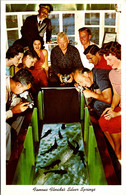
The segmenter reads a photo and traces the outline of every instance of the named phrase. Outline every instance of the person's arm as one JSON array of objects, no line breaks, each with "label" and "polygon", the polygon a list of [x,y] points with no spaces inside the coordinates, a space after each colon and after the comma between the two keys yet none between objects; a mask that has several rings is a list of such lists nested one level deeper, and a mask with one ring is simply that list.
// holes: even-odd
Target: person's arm
[{"label": "person's arm", "polygon": [[98,94],[96,90],[95,92],[93,91],[92,91],[89,89],[85,87],[86,90],[83,91],[83,93],[86,98],[90,98],[91,97],[100,101],[102,101],[110,104],[112,99],[112,93],[111,88],[108,88],[104,90],[103,90],[100,94],[98,89]]},{"label": "person's arm", "polygon": [[48,51],[45,49],[42,50],[42,51],[45,58],[45,60],[43,64],[43,65],[45,68],[45,70],[48,78],[48,68],[49,70],[48,63]]},{"label": "person's arm", "polygon": [[63,78],[63,75],[59,73],[57,75],[61,83],[63,83],[62,76]]},{"label": "person's arm", "polygon": [[110,119],[121,115],[121,111],[117,112],[114,112],[114,110],[119,103],[120,101],[120,97],[114,88],[113,86],[113,95],[111,107],[105,109],[101,116],[104,115],[104,116],[106,120],[110,120]]},{"label": "person's arm", "polygon": [[26,105],[30,103],[28,102],[23,102],[25,103],[21,102],[20,103],[13,107],[11,110],[13,114],[21,113],[25,111],[28,107],[28,105]]},{"label": "person's arm", "polygon": [[6,111],[6,120],[12,117],[13,117],[13,112],[11,110],[7,110],[9,111]]},{"label": "person's arm", "polygon": [[[6,105],[9,99],[9,92],[7,82],[8,84],[8,78],[5,79],[7,79],[6,82],[6,86],[7,84],[6,89]],[[11,110],[7,110],[6,113],[6,120],[9,118],[13,117],[13,112]]]},{"label": "person's arm", "polygon": [[112,100],[112,102],[111,107],[113,111],[117,105],[118,105],[120,101],[120,97],[114,88],[113,86],[113,95],[114,93]]},{"label": "person's arm", "polygon": [[82,67],[83,67],[83,65],[81,59],[80,54],[77,48],[75,48],[75,51],[73,53],[73,57],[72,61],[73,59],[73,63],[74,69],[76,69]]},{"label": "person's arm", "polygon": [[59,65],[58,59],[57,56],[58,54],[56,49],[54,47],[51,52],[51,67],[53,71],[58,77],[57,73],[58,75],[60,73],[60,69],[58,65]]},{"label": "person's arm", "polygon": [[11,109],[7,111],[6,112],[6,120],[14,116],[12,115],[15,114],[23,112],[29,107],[26,105],[30,103],[28,102],[26,102],[24,103],[21,102],[15,106]]}]

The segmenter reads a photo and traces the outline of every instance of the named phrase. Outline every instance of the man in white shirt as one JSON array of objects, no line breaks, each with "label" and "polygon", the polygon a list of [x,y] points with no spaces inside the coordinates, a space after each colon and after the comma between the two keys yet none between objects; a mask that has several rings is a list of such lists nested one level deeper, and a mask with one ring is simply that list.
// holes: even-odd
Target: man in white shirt
[{"label": "man in white shirt", "polygon": [[94,44],[94,43],[90,41],[91,37],[91,33],[90,29],[86,27],[83,27],[78,30],[79,32],[80,43],[78,44],[77,48],[79,51],[82,63],[84,67],[90,69],[91,71],[94,66],[94,64],[90,63],[89,62],[87,59],[85,53],[84,55],[84,50],[90,45]]},{"label": "man in white shirt", "polygon": [[[32,75],[28,70],[24,68],[24,69],[19,70],[12,78],[8,76],[7,78],[6,76],[6,160],[9,160],[11,153],[11,129],[12,125],[10,126],[8,122],[8,119],[12,118],[15,114],[19,114],[25,111],[28,107],[27,104],[30,102],[27,102],[23,103],[20,98],[17,97],[18,94],[20,94],[25,91],[31,88],[32,84],[34,80],[33,76]],[[20,121],[19,117],[17,121],[19,125],[20,122],[21,124],[22,118],[22,116]],[[17,130],[16,128],[15,130]]]}]

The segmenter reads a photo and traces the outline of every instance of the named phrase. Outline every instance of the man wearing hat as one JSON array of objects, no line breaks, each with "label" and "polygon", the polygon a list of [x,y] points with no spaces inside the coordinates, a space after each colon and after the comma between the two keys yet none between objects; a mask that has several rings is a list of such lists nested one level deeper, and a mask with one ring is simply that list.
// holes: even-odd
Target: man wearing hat
[{"label": "man wearing hat", "polygon": [[27,17],[21,29],[22,38],[14,42],[16,43],[13,44],[20,44],[25,47],[25,46],[29,46],[32,47],[32,42],[36,37],[41,36],[43,39],[45,31],[46,33],[46,43],[51,41],[51,34],[52,30],[51,21],[48,17],[48,12],[49,14],[52,10],[53,12],[53,8],[51,4],[40,4],[39,6],[38,15],[34,15]]}]

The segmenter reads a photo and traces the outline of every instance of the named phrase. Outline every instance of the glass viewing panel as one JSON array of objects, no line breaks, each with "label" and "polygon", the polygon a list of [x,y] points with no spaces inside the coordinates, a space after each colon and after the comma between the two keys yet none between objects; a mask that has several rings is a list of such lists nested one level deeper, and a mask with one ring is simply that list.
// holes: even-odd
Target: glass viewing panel
[{"label": "glass viewing panel", "polygon": [[63,31],[66,32],[67,35],[74,35],[75,33],[75,19],[74,14],[63,14]]},{"label": "glass viewing panel", "polygon": [[6,16],[6,22],[7,28],[14,28],[18,27],[17,16],[18,15],[14,15],[10,16]]},{"label": "glass viewing panel", "polygon": [[114,25],[115,27],[116,19],[116,13],[105,13],[105,25]]},{"label": "glass viewing panel", "polygon": [[100,14],[98,13],[85,13],[85,25],[99,25],[100,18]]},{"label": "glass viewing panel", "polygon": [[52,29],[52,33],[53,35],[57,35],[59,32],[59,14],[54,14],[56,15],[51,15],[50,20],[51,18]]},{"label": "glass viewing panel", "polygon": [[91,30],[91,36],[92,34],[91,38],[91,42],[95,43],[95,44],[99,45],[99,28],[98,27],[94,28],[95,27],[91,28],[92,27],[88,28]]},{"label": "glass viewing panel", "polygon": [[105,28],[104,31],[107,32],[115,32],[115,28]]},{"label": "glass viewing panel", "polygon": [[69,36],[68,35],[69,43],[75,46],[75,37],[71,37]]},{"label": "glass viewing panel", "polygon": [[51,38],[52,42],[57,42],[57,36],[55,37],[52,36]]},{"label": "glass viewing panel", "polygon": [[18,38],[18,30],[13,30],[11,31],[7,31],[8,42],[8,46],[11,46]]}]

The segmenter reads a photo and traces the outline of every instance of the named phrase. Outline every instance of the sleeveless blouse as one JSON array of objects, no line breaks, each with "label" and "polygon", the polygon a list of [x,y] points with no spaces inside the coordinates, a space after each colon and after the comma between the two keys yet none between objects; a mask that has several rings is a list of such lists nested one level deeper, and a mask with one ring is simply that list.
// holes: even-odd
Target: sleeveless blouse
[{"label": "sleeveless blouse", "polygon": [[[112,85],[120,97],[121,97],[121,69],[116,69],[118,70],[111,70],[109,74],[110,81]],[[121,101],[119,105],[121,108]]]}]

